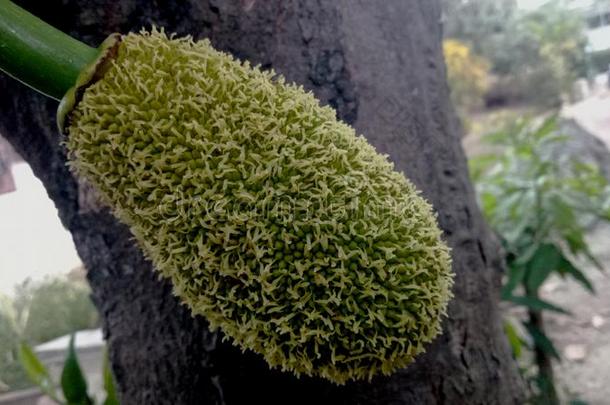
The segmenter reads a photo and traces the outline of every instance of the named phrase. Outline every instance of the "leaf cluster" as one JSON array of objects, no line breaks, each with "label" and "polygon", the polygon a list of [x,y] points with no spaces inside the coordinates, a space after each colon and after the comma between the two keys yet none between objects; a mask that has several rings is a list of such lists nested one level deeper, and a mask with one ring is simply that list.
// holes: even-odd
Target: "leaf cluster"
[{"label": "leaf cluster", "polygon": [[[59,384],[55,381],[50,372],[27,343],[21,343],[19,351],[19,357],[21,364],[31,381],[36,385],[51,399],[59,405],[94,405],[95,401],[89,394],[86,380],[79,363],[74,343],[75,338],[74,333],[70,339],[66,357],[62,370]],[[103,383],[106,393],[106,397],[101,405],[119,405],[113,379],[106,354],[105,353],[103,367]]]},{"label": "leaf cluster", "polygon": [[[502,298],[514,304],[523,306],[533,311],[552,311],[569,315],[569,309],[541,299],[539,292],[541,286],[549,277],[556,275],[562,278],[571,278],[594,294],[594,286],[587,275],[585,268],[595,267],[601,270],[602,266],[592,253],[585,237],[589,226],[597,220],[610,220],[610,186],[596,165],[586,163],[564,151],[569,138],[559,131],[556,117],[550,117],[540,124],[526,119],[519,120],[506,128],[488,136],[486,140],[500,148],[501,152],[472,159],[470,163],[471,173],[476,185],[481,206],[488,221],[499,237],[504,250],[507,273],[502,291]],[[534,343],[545,350],[550,356],[560,358],[557,351],[548,337],[532,323],[526,323],[526,329]],[[514,328],[507,333],[517,355],[521,342]]]}]

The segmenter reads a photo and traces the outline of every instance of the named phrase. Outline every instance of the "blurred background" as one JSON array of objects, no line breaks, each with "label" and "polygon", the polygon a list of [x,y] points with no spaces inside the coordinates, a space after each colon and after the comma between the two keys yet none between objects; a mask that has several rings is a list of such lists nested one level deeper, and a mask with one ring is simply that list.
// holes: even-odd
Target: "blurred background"
[{"label": "blurred background", "polygon": [[[555,394],[562,403],[609,404],[610,392],[610,186],[610,0],[443,0],[444,52],[453,103],[463,125],[463,141],[480,206],[503,247],[506,268],[502,292],[505,332],[536,404]],[[99,327],[99,317],[91,300],[85,275],[69,233],[62,227],[56,210],[40,182],[5,140],[0,137],[0,404],[40,403],[40,392],[28,376],[24,345],[57,376],[68,353],[69,335],[76,333],[75,350],[94,393],[102,389],[103,340]]]},{"label": "blurred background", "polygon": [[502,293],[506,333],[532,394],[532,403],[547,403],[555,395],[561,403],[610,404],[610,258],[610,202],[608,190],[610,165],[610,0],[543,1],[539,0],[444,0],[444,50],[453,102],[463,125],[463,143],[482,210],[503,246],[506,268]]}]

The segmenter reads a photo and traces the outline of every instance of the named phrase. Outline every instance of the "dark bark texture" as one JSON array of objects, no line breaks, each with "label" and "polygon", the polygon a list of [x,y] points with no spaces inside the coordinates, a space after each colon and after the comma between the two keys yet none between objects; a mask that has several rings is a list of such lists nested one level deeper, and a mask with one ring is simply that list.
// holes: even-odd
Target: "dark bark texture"
[{"label": "dark bark texture", "polygon": [[110,33],[141,29],[156,24],[171,32],[209,38],[218,48],[278,72],[312,90],[322,101],[335,107],[340,118],[352,124],[414,181],[439,212],[439,222],[452,248],[457,283],[444,332],[413,365],[391,376],[375,378],[372,382],[336,386],[318,379],[301,378],[269,369],[257,355],[241,352],[216,333],[209,333],[205,319],[195,318],[172,296],[169,284],[158,278],[136,248],[126,227],[118,223],[105,208],[98,206],[91,191],[68,172],[55,123],[56,104],[5,76],[0,77],[0,131],[32,166],[58,208],[62,222],[70,230],[87,269],[94,300],[101,313],[115,375],[123,404],[462,404],[511,404],[521,402],[522,386],[504,338],[496,302],[500,274],[497,247],[481,219],[468,178],[466,162],[460,144],[459,127],[450,103],[442,56],[440,10],[437,0],[337,0],[333,1],[231,0],[122,0],[33,0],[19,2],[26,8],[61,29],[95,46]]}]

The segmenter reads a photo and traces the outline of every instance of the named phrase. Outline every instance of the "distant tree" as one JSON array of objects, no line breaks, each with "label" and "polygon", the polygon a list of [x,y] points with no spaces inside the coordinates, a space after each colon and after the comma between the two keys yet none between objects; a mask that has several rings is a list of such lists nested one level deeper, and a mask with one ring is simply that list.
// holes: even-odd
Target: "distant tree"
[{"label": "distant tree", "polygon": [[482,104],[484,94],[488,86],[489,61],[473,53],[466,43],[453,39],[445,39],[443,42],[443,51],[447,68],[448,81],[451,91],[451,98],[454,104],[460,112],[478,107]]},{"label": "distant tree", "polygon": [[15,321],[14,312],[9,298],[4,296],[0,295],[0,360],[5,359],[4,354],[18,342],[19,336],[17,326]]},{"label": "distant tree", "polygon": [[19,341],[19,332],[15,317],[14,310],[8,297],[0,296],[0,392],[11,389],[18,389],[29,385],[27,377],[19,364],[17,357],[17,352]]},{"label": "distant tree", "polygon": [[83,282],[74,281],[58,278],[52,278],[40,283],[21,288],[16,298],[16,303],[20,305],[21,317],[23,324],[23,338],[31,344],[38,344],[70,333],[77,330],[92,328],[98,325],[98,314],[89,296],[89,290]]},{"label": "distant tree", "polygon": [[561,94],[568,92],[575,78],[585,74],[585,49],[584,22],[581,16],[568,8],[560,0],[550,1],[534,11],[526,12],[519,10],[514,0],[467,0],[463,1],[443,0],[444,16],[444,34],[446,38],[455,38],[469,45],[473,52],[486,58],[491,64],[491,70],[497,78],[490,97],[522,101],[546,107],[557,105],[561,102]]},{"label": "distant tree", "polygon": [[31,385],[18,358],[19,343],[23,341],[35,345],[78,330],[96,327],[99,322],[99,317],[96,309],[89,297],[90,290],[83,278],[74,272],[65,278],[49,278],[37,283],[33,283],[28,280],[16,287],[14,298],[0,296],[0,392],[7,389],[13,390],[26,387]]},{"label": "distant tree", "polygon": [[521,18],[521,30],[528,33],[534,41],[527,41],[531,46],[535,46],[538,52],[537,57],[527,65],[532,68],[539,67],[545,70],[550,80],[555,81],[555,85],[560,92],[568,92],[575,79],[586,74],[586,65],[585,48],[587,40],[584,34],[584,21],[580,15],[562,6],[560,2],[550,1],[535,11],[527,14]]},{"label": "distant tree", "polygon": [[517,7],[516,0],[442,0],[443,30],[445,38],[456,38],[468,44],[473,52],[493,61],[501,57],[499,50],[503,47],[510,29],[512,21],[516,19],[517,13]]}]

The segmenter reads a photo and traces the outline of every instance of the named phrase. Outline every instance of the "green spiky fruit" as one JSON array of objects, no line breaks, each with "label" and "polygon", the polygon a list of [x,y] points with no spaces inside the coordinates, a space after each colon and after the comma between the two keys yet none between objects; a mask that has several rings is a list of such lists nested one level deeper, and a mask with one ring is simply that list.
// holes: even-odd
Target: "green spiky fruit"
[{"label": "green spiky fruit", "polygon": [[269,72],[261,71],[213,49],[207,41],[168,38],[163,32],[125,35],[103,78],[89,87],[70,114],[66,140],[72,167],[94,184],[119,219],[129,225],[139,244],[161,274],[171,280],[175,293],[196,314],[205,315],[212,328],[219,328],[237,345],[261,354],[270,365],[299,374],[321,376],[337,383],[385,374],[410,363],[438,333],[451,293],[452,277],[449,250],[443,242],[431,207],[419,194],[413,185],[349,126],[337,120],[331,107],[322,107],[312,95]]}]

